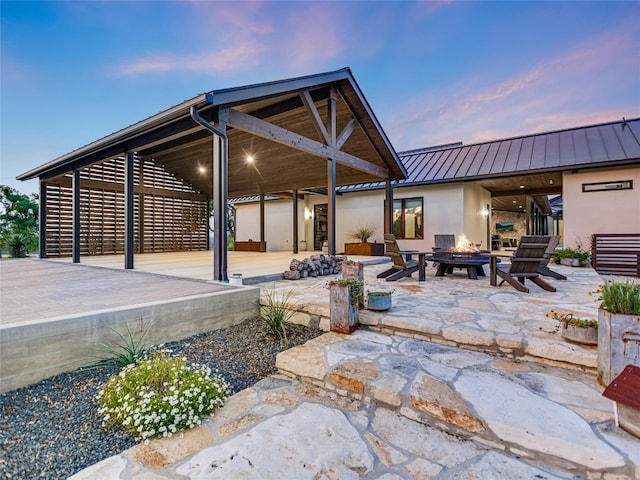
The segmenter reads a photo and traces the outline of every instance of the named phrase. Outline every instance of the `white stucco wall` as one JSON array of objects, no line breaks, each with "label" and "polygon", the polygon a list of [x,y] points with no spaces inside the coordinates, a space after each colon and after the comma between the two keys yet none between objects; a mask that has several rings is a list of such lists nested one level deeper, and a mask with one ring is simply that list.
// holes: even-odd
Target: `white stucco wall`
[{"label": "white stucco wall", "polygon": [[[265,240],[267,244],[267,251],[293,251],[293,231],[292,224],[293,204],[292,200],[265,201]],[[235,205],[236,211],[236,241],[246,241],[250,239],[260,241],[260,210],[259,203]],[[304,239],[304,202],[299,199],[298,208],[299,240]]]},{"label": "white stucco wall", "polygon": [[486,240],[490,230],[491,220],[490,216],[491,208],[491,195],[489,191],[479,186],[469,183],[464,183],[464,227],[463,231],[466,237],[471,243],[476,244],[480,243],[482,249],[490,249],[490,239]]},{"label": "white stucco wall", "polygon": [[[486,248],[486,219],[483,215],[483,209],[490,200],[490,193],[477,186],[458,183],[445,185],[417,186],[394,189],[394,199],[422,197],[424,210],[424,239],[398,240],[400,248],[427,251],[434,247],[434,234],[454,234],[457,241],[463,233],[474,243],[482,243]],[[384,224],[384,190],[376,190],[350,193],[336,197],[336,250],[342,253],[345,243],[354,242],[348,235],[360,226],[371,225],[376,229],[370,241],[383,242]],[[265,202],[265,237],[268,251],[287,251],[293,249],[291,220],[292,202],[288,200]],[[245,241],[250,238],[255,241],[259,240],[259,204],[236,204],[237,218],[236,239]],[[304,200],[299,202],[299,240],[306,239],[310,250],[313,246],[314,223],[312,215],[314,205],[328,203],[325,195],[307,195]]]},{"label": "white stucco wall", "polygon": [[[581,241],[584,248],[590,248],[590,236],[595,233],[640,233],[640,167],[603,171],[569,174],[563,174],[563,197],[564,241],[565,245],[574,247],[577,241]],[[586,183],[623,181],[633,180],[633,190],[616,190],[582,193],[582,185]]]}]

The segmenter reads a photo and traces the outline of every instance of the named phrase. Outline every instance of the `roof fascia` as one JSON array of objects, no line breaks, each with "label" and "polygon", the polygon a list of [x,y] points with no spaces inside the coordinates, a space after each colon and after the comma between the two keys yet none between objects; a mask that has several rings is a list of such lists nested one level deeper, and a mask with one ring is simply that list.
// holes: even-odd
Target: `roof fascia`
[{"label": "roof fascia", "polygon": [[295,78],[231,88],[211,91],[205,94],[208,102],[215,106],[226,107],[248,102],[255,100],[306,90],[311,88],[350,78],[350,72],[346,67],[336,71]]},{"label": "roof fascia", "polygon": [[116,144],[124,142],[129,138],[159,126],[166,122],[188,113],[192,105],[206,104],[206,94],[201,94],[180,104],[158,113],[143,120],[113,133],[55,159],[45,164],[17,176],[17,180],[27,180],[35,178],[48,172],[54,170],[60,170],[61,167],[71,164],[82,157],[90,155],[109,148]]},{"label": "roof fascia", "polygon": [[354,77],[349,69],[347,69],[349,74],[347,79],[348,79],[358,98],[379,132],[386,146],[391,153],[395,161],[399,167],[405,178],[409,175],[406,170],[397,153],[391,144],[384,130],[378,120]]}]

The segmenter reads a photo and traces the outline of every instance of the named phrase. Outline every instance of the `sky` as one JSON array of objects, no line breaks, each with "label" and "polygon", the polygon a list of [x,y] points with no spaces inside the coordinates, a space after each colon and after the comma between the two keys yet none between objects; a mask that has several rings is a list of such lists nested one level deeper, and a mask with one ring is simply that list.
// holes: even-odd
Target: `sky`
[{"label": "sky", "polygon": [[19,182],[15,176],[206,91],[330,71],[349,66],[396,152],[459,141],[466,144],[640,116],[640,1],[501,2],[397,1],[318,2],[98,1],[13,2],[2,0],[0,7],[1,70],[0,87],[0,181],[25,193],[37,192],[37,181]]}]

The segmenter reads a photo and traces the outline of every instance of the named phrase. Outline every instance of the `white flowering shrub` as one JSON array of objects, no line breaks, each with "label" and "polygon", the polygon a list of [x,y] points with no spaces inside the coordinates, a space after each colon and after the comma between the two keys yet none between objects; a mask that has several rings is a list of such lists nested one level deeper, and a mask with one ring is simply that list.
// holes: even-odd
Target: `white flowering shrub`
[{"label": "white flowering shrub", "polygon": [[189,366],[185,358],[171,356],[169,351],[155,351],[147,358],[126,367],[109,379],[97,397],[99,408],[98,413],[103,417],[103,426],[120,425],[137,438],[144,440],[159,436],[168,437],[180,430],[193,427],[201,423],[202,418],[224,404],[224,400],[232,393],[231,388],[219,374],[212,374],[208,367],[194,364]]}]

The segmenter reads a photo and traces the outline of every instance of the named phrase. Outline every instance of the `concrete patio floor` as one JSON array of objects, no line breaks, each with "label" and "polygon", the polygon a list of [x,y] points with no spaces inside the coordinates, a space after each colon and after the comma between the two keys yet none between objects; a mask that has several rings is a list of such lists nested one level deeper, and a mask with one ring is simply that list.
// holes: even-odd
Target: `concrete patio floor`
[{"label": "concrete patio floor", "polygon": [[[209,281],[213,280],[213,251],[194,251],[192,252],[177,252],[138,254],[134,256],[134,270],[144,272]],[[244,252],[228,251],[228,275],[238,274],[242,275],[245,284],[251,284],[282,279],[282,272],[288,268],[290,261],[294,258],[302,259],[322,252],[302,251],[295,255],[291,252]],[[124,261],[124,255],[82,256],[80,265],[87,265],[118,269],[123,269]],[[355,260],[364,260],[369,263],[378,261],[389,262],[388,257],[373,257],[349,256]],[[67,263],[71,263],[70,257],[56,259],[52,258],[49,260]]]}]

